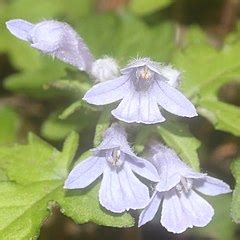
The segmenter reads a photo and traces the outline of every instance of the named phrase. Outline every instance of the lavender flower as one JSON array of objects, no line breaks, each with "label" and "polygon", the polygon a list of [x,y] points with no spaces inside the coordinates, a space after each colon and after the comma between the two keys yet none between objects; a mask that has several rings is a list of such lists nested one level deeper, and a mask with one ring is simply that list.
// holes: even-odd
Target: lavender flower
[{"label": "lavender flower", "polygon": [[162,201],[161,224],[169,231],[175,233],[180,233],[194,226],[202,227],[208,224],[211,220],[214,214],[214,210],[210,204],[201,197],[199,196],[198,192],[211,196],[227,193],[231,192],[229,186],[221,180],[208,176],[205,174],[195,172],[179,159],[175,152],[164,146],[160,145],[154,147],[154,151],[158,152],[153,156],[152,160],[158,171],[159,175],[159,181],[148,205],[142,212],[140,215],[138,225],[140,226],[153,219]]},{"label": "lavender flower", "polygon": [[50,55],[59,59],[76,67],[82,71],[90,72],[92,64],[94,60],[92,55],[84,42],[72,28],[66,23],[61,22],[52,20],[43,21],[36,24],[33,24],[27,21],[20,19],[15,19],[7,22],[6,25],[8,29],[13,35],[22,40],[29,42],[33,48],[35,48],[46,54]]},{"label": "lavender flower", "polygon": [[99,200],[101,205],[110,211],[118,213],[123,212],[126,210],[144,208],[150,200],[148,188],[142,183],[139,180],[133,173],[134,172],[152,181],[158,181],[158,177],[157,172],[153,165],[148,161],[138,157],[131,151],[126,138],[126,133],[122,127],[117,124],[113,124],[105,133],[103,141],[98,148],[93,149],[93,155],[75,166],[73,170],[70,173],[66,181],[64,187],[68,189],[85,188],[95,181],[99,176],[103,174],[102,180],[99,193]]},{"label": "lavender flower", "polygon": [[197,115],[195,107],[192,104],[185,96],[172,86],[176,86],[180,73],[168,66],[164,67],[155,62],[151,61],[148,57],[142,59],[138,59],[133,61],[123,69],[121,71],[121,76],[117,77],[110,81],[100,83],[92,87],[85,95],[83,99],[92,104],[99,105],[103,105],[122,100],[118,107],[111,112],[116,118],[129,123],[133,122],[151,124],[165,121],[165,118],[161,114],[158,105],[160,106],[169,112],[179,116],[192,117]]}]

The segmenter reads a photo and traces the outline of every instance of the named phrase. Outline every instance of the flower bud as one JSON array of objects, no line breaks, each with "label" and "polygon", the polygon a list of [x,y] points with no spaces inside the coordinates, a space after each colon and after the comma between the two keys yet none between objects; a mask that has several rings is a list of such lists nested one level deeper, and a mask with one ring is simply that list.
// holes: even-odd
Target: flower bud
[{"label": "flower bud", "polygon": [[48,20],[33,24],[21,19],[14,19],[16,20],[11,20],[6,23],[7,28],[13,35],[22,40],[29,42],[33,48],[35,48],[44,53],[50,55],[59,59],[76,67],[82,71],[90,71],[92,63],[94,59],[91,53],[81,37],[73,30],[71,26],[66,23],[61,22],[52,20]]},{"label": "flower bud", "polygon": [[91,73],[92,74],[94,78],[95,76],[96,81],[102,82],[113,79],[119,75],[119,67],[116,61],[112,58],[106,56],[106,57],[99,59],[94,62],[93,61]]}]

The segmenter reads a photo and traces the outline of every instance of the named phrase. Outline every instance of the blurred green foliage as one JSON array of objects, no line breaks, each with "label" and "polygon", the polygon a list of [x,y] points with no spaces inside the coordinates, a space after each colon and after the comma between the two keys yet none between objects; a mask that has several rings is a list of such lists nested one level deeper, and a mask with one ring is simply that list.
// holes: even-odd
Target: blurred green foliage
[{"label": "blurred green foliage", "polygon": [[236,180],[236,185],[235,189],[233,193],[233,199],[232,203],[231,214],[233,219],[236,223],[240,223],[240,159],[236,160],[235,160],[232,165],[232,171],[234,176]]},{"label": "blurred green foliage", "polygon": [[131,0],[129,5],[129,9],[134,13],[141,15],[149,14],[161,9],[165,7],[166,7],[172,3],[172,0],[150,0],[146,1],[142,0]]},{"label": "blurred green foliage", "polygon": [[9,144],[17,141],[17,138],[18,132],[20,128],[21,120],[19,115],[14,109],[10,107],[5,106],[0,108],[0,143],[1,145],[5,144]]}]

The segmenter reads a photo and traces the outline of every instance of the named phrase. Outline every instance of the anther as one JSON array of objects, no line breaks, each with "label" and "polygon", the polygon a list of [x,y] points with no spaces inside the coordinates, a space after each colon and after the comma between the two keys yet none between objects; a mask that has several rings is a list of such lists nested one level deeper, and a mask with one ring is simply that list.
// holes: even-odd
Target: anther
[{"label": "anther", "polygon": [[122,163],[121,159],[120,161],[121,151],[118,149],[114,149],[111,153],[111,155],[107,157],[106,158],[109,163],[113,166],[116,166],[117,167],[121,165]]},{"label": "anther", "polygon": [[151,79],[153,74],[151,70],[146,66],[145,66],[138,71],[137,72],[137,77],[143,79],[141,80],[146,80],[146,81]]}]

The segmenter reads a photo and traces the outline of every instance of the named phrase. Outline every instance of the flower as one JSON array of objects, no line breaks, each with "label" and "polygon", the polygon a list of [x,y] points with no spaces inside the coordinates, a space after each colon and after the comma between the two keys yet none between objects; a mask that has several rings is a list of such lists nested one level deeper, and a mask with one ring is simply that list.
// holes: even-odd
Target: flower
[{"label": "flower", "polygon": [[74,168],[70,173],[65,183],[64,187],[68,189],[85,188],[95,181],[99,176],[103,174],[103,176],[99,192],[99,200],[101,205],[112,212],[120,213],[126,210],[144,208],[150,200],[148,188],[132,173],[134,172],[152,181],[157,181],[158,179],[157,171],[153,165],[148,161],[138,157],[134,154],[128,144],[126,137],[126,133],[122,127],[117,124],[113,124],[110,128],[105,131],[103,142],[97,148],[93,149],[93,156],[86,159],[74,167]]},{"label": "flower", "polygon": [[20,19],[14,19],[5,23],[9,31],[15,36],[20,39],[31,43],[31,47],[35,48],[46,54],[50,55],[59,59],[76,67],[82,71],[90,72],[92,63],[94,59],[88,48],[81,37],[66,23],[61,22],[52,20],[48,20],[33,24],[27,21]]},{"label": "flower", "polygon": [[104,58],[98,59],[94,62],[93,61],[91,73],[92,75],[96,80],[97,81],[102,82],[107,81],[118,76],[119,74],[119,67],[117,63],[113,58],[105,56]]},{"label": "flower", "polygon": [[162,201],[161,221],[160,222],[169,232],[178,233],[184,232],[188,228],[195,226],[202,227],[208,224],[211,220],[214,214],[214,210],[211,205],[197,193],[202,193],[206,195],[213,196],[231,192],[231,190],[227,184],[220,180],[212,177],[210,177],[205,174],[195,172],[179,159],[179,158],[174,151],[162,145],[154,146],[154,152],[156,152],[152,158],[152,161],[158,170],[159,176],[159,181],[148,205],[140,214],[138,226],[140,226],[153,219]]},{"label": "flower", "polygon": [[193,117],[197,115],[196,110],[192,103],[181,93],[172,86],[176,86],[180,73],[168,66],[166,67],[160,65],[156,62],[151,61],[148,57],[131,61],[125,68],[121,70],[121,76],[117,77],[110,81],[100,83],[92,87],[85,95],[83,99],[87,101],[88,103],[98,105],[103,105],[122,100],[116,109],[111,112],[116,118],[129,123],[133,122],[151,124],[165,121],[165,118],[161,114],[158,105],[159,105],[167,111],[180,116]]}]

